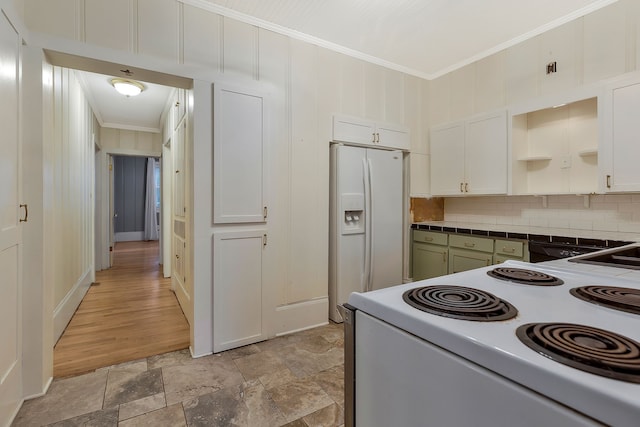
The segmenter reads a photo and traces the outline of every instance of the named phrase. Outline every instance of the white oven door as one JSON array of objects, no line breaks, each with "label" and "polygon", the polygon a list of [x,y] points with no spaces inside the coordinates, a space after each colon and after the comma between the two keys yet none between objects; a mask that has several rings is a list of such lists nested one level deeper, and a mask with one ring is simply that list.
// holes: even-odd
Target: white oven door
[{"label": "white oven door", "polygon": [[400,426],[406,427],[419,426],[465,426],[484,427],[507,426],[532,427],[547,426],[580,427],[602,425],[595,421],[541,395],[508,380],[490,371],[357,310],[355,341],[355,421],[357,426],[377,427]]}]

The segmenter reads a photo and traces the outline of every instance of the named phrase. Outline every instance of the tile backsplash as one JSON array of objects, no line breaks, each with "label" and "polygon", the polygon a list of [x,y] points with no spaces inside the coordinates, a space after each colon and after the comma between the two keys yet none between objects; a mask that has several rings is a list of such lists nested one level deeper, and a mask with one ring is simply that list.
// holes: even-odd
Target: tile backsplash
[{"label": "tile backsplash", "polygon": [[522,225],[526,226],[619,232],[640,232],[640,194],[623,194],[619,195],[600,195],[582,196],[568,195],[546,196],[501,196],[448,198],[444,199],[444,220],[449,221],[504,225]]}]

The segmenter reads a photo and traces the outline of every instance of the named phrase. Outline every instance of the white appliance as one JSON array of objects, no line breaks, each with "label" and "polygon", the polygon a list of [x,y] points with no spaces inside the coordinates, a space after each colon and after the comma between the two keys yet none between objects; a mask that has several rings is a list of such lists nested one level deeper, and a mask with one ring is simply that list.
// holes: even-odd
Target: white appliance
[{"label": "white appliance", "polygon": [[[621,268],[596,267],[589,271],[584,263],[576,270],[568,263],[552,266],[514,261],[508,261],[503,264],[435,278],[373,292],[352,294],[345,309],[345,426],[455,426],[472,425],[477,427],[500,426],[637,426],[640,419],[640,312],[632,312],[595,304],[574,296],[575,290],[589,287],[626,288],[632,305],[640,309],[640,276],[626,275]],[[412,295],[449,287],[456,289],[466,287],[492,294],[518,311],[497,321],[473,321],[433,314],[416,308],[406,301]],[[633,380],[608,377],[609,371],[601,375],[570,366],[527,345],[518,333],[530,330],[531,325],[551,325],[550,339],[567,339],[572,347],[590,354],[601,354],[605,360],[614,352],[622,358],[611,362],[624,367]],[[513,270],[525,270],[558,278],[563,282],[552,286],[534,286],[498,279],[489,274],[497,267]],[[594,339],[580,325],[613,333],[631,340],[631,344],[616,345],[617,339]],[[440,296],[455,306],[467,297],[444,292]]]},{"label": "white appliance", "polygon": [[402,283],[403,248],[402,243],[403,221],[403,152],[345,145],[341,143],[331,143],[330,206],[329,316],[333,321],[343,322],[336,305],[346,303],[351,292],[366,292]]}]

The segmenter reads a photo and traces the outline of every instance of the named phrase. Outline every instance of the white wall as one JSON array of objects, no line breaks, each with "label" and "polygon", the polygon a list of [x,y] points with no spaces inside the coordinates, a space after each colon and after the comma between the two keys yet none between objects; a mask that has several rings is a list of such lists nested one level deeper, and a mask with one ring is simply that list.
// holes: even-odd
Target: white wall
[{"label": "white wall", "polygon": [[[267,287],[264,291],[273,296],[273,308],[281,313],[301,302],[327,299],[328,251],[328,198],[329,142],[331,138],[331,113],[338,112],[409,125],[415,154],[411,163],[426,165],[427,154],[422,96],[427,90],[425,81],[339,54],[278,34],[258,28],[176,0],[117,0],[117,4],[82,0],[25,0],[26,23],[31,30],[48,35],[39,39],[43,43],[100,56],[101,52],[115,63],[115,50],[138,64],[158,64],[180,75],[212,81],[220,80],[262,85],[270,94],[272,104],[271,155],[272,186],[269,190],[270,212],[270,243],[274,257],[268,260],[265,270]],[[276,333],[316,324],[319,318],[304,312],[280,317]],[[194,277],[194,294],[208,286],[206,275]],[[211,144],[210,140],[196,140],[193,144]],[[211,189],[210,179],[205,182],[205,192]],[[209,227],[193,233],[211,233]],[[113,10],[125,11],[124,15],[114,14]],[[64,44],[60,39],[80,42]],[[322,312],[320,318],[326,322],[326,313]],[[210,246],[201,248],[210,254]],[[196,259],[208,259],[200,253]],[[192,2],[205,7],[206,2]]]},{"label": "white wall", "polygon": [[44,101],[51,104],[44,110],[53,116],[44,120],[51,126],[44,129],[45,147],[44,166],[47,173],[44,191],[51,198],[47,207],[50,211],[50,240],[45,242],[45,256],[51,259],[51,272],[48,278],[53,288],[54,318],[54,339],[59,337],[94,278],[94,242],[93,238],[94,218],[93,204],[94,180],[94,150],[93,137],[95,122],[90,106],[73,71],[53,66],[50,76],[52,84],[51,96]]},{"label": "white wall", "polygon": [[[619,0],[619,1],[547,32],[450,73],[430,82],[429,111],[430,125],[436,125],[530,100],[537,97],[561,93],[629,72],[640,69],[640,3],[636,0]],[[557,73],[546,75],[546,63],[557,61]]]},{"label": "white wall", "polygon": [[[636,0],[621,0],[611,5],[486,58],[430,82],[428,104],[430,125],[435,125],[495,109],[529,101],[537,97],[569,91],[629,72],[640,70],[640,3]],[[582,197],[568,196],[554,196],[549,199],[549,208],[543,208],[539,197],[501,197],[450,199],[445,200],[445,219],[504,224],[535,225],[603,231],[637,232],[640,227],[640,218],[637,214],[637,199],[632,203],[629,195],[594,196],[591,208],[584,208]],[[557,60],[557,74],[546,75],[546,63]]]},{"label": "white wall", "polygon": [[137,131],[109,128],[100,128],[100,146],[102,151],[110,153],[125,155],[134,155],[159,157],[162,153],[162,138],[160,133],[156,133]]}]

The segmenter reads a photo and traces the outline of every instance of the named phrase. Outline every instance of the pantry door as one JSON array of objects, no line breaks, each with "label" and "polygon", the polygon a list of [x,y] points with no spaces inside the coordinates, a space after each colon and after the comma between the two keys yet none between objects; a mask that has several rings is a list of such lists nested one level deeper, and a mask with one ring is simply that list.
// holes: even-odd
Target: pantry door
[{"label": "pantry door", "polygon": [[4,14],[0,10],[0,203],[0,347],[0,425],[7,425],[17,410],[21,402],[22,387],[21,340],[21,287],[20,276],[22,243],[20,220],[26,220],[26,207],[20,205],[19,163],[20,159],[18,131],[18,82],[19,36]]}]

